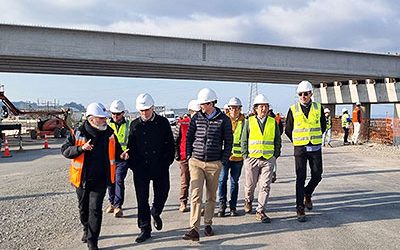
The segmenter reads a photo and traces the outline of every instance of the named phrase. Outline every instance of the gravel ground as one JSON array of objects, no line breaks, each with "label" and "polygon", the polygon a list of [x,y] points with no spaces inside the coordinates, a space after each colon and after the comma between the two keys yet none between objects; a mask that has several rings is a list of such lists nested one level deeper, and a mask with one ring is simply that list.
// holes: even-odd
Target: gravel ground
[{"label": "gravel ground", "polygon": [[[69,161],[61,156],[58,143],[52,142],[50,150],[40,150],[41,146],[34,147],[21,153],[14,153],[12,158],[0,158],[0,205],[1,209],[0,224],[0,249],[77,249],[76,245],[83,247],[78,238],[81,233],[75,192],[68,182],[68,167]],[[275,227],[283,224],[282,232],[288,231],[287,235],[297,235],[301,232],[290,231],[292,226],[299,227],[298,224],[290,224],[286,218],[292,216],[293,189],[294,181],[292,169],[293,160],[290,145],[286,143],[286,149],[279,164],[281,173],[278,177],[278,184],[275,184],[272,200],[273,216],[283,218],[281,223],[276,221]],[[400,148],[376,144],[368,144],[342,147],[339,140],[333,141],[334,148],[325,149],[326,157],[336,154],[345,155],[350,158],[353,153],[365,158],[378,158],[376,162],[371,160],[371,164],[366,170],[376,163],[382,163],[384,159],[390,159],[390,163],[393,169],[400,159]],[[356,169],[363,169],[362,163],[359,167],[356,159],[351,163],[355,168],[340,169],[343,159],[335,157],[325,160],[326,170],[324,184],[319,192],[326,191],[326,196],[320,195],[331,203],[335,197],[330,197],[328,191],[333,191],[337,189],[336,181],[345,180],[352,175],[359,176],[359,172],[353,173]],[[137,232],[135,219],[130,219],[117,222],[107,215],[104,221],[104,235],[112,233],[109,229],[121,223],[121,235],[129,235],[132,243]],[[355,228],[351,224],[330,218],[321,218],[320,223],[325,222],[329,230],[334,230],[338,224],[343,238]],[[177,211],[177,200],[175,196],[168,200],[166,215],[181,216]],[[183,217],[166,218],[170,225],[186,229],[188,217]],[[348,181],[340,187],[346,190],[365,189],[369,186],[361,181],[356,184]],[[353,248],[359,248],[367,229],[358,225],[356,229],[360,231],[360,235]],[[129,189],[129,202],[131,217],[135,217],[136,208],[132,207],[134,197]],[[379,182],[380,187],[384,190],[393,190],[399,184],[392,185]],[[273,243],[280,248],[287,249],[286,245],[277,238],[272,238]],[[338,240],[329,232],[317,234],[333,241]],[[336,213],[330,213],[331,206],[319,208],[327,214],[336,218]],[[240,226],[227,223],[226,227],[220,226],[220,231],[225,230],[229,233],[230,228]],[[289,205],[281,206],[279,197],[289,198]],[[316,230],[323,230],[323,224],[307,224],[310,229],[315,226]],[[249,244],[253,244],[254,248],[264,248],[266,244],[255,244],[250,239]],[[127,179],[127,190],[132,184],[131,172]],[[390,171],[397,173],[393,170],[382,171],[386,178],[390,178]],[[248,223],[248,217],[240,216],[241,223]],[[172,230],[170,237],[179,239],[182,232],[177,236]],[[258,223],[248,226],[263,230]],[[102,242],[112,245],[111,239],[105,238]],[[215,240],[216,244],[223,244],[227,239]],[[307,234],[316,237],[313,230],[307,230]],[[174,178],[178,178],[177,167],[174,171]],[[359,214],[363,219],[368,218],[368,214]],[[351,245],[341,242],[343,249]],[[395,231],[399,228],[393,224],[389,224]],[[284,164],[288,166],[286,172],[282,172]],[[376,181],[376,186],[379,180],[374,177],[369,181]],[[242,186],[241,184],[240,199],[242,199]],[[359,224],[352,214],[352,220]],[[343,220],[344,216],[338,216],[339,220]],[[397,197],[398,192],[390,194]],[[382,215],[388,223],[392,222]],[[249,249],[243,245],[240,249]],[[290,191],[290,196],[283,196]],[[238,239],[234,235],[231,240]],[[178,185],[175,180],[174,187]],[[394,203],[393,208],[399,203]],[[224,224],[216,219],[219,224]],[[126,243],[129,248],[133,247]],[[246,242],[245,238],[241,241]]]}]

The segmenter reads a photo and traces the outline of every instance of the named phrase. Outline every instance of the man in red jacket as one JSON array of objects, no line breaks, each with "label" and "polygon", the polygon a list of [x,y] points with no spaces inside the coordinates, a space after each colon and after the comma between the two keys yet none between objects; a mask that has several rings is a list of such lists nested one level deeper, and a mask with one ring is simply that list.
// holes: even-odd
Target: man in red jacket
[{"label": "man in red jacket", "polygon": [[200,106],[196,100],[191,100],[188,105],[188,110],[189,114],[186,114],[178,121],[174,131],[175,149],[176,154],[175,159],[179,161],[181,186],[180,193],[180,203],[179,212],[188,212],[189,210],[187,206],[188,194],[190,179],[190,174],[189,169],[188,162],[186,158],[186,136],[189,126],[191,119],[194,115],[194,114],[200,110]]},{"label": "man in red jacket", "polygon": [[352,119],[353,127],[354,125],[353,135],[351,141],[352,144],[358,144],[358,140],[359,138],[361,125],[362,119],[361,107],[361,103],[357,101],[356,106],[353,111]]}]

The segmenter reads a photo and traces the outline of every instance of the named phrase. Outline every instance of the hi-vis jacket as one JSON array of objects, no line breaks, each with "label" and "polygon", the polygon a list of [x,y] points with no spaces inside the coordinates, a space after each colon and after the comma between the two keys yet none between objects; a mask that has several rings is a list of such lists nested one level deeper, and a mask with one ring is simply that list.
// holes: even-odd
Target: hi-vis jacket
[{"label": "hi-vis jacket", "polygon": [[[84,124],[74,131],[68,137],[65,142],[62,146],[61,150],[63,155],[67,158],[71,159],[70,170],[70,181],[73,186],[77,187],[81,187],[85,188],[86,178],[88,169],[93,168],[87,166],[88,163],[85,159],[85,151],[83,151],[82,146],[87,142],[90,137],[89,133],[84,129],[86,121]],[[96,161],[102,161],[106,160],[105,164],[109,170],[104,177],[106,180],[106,185],[110,184],[115,183],[116,159],[120,160],[119,156],[122,152],[121,146],[117,140],[112,129],[109,126],[105,132],[106,139],[108,137],[107,144],[108,144],[106,148],[107,152],[104,152],[107,157],[105,157],[102,159],[96,159]]]},{"label": "hi-vis jacket", "polygon": [[294,146],[303,146],[307,145],[311,142],[314,146],[322,143],[322,133],[320,121],[321,119],[321,103],[312,102],[308,117],[305,116],[300,106],[301,105],[299,102],[289,107],[293,115],[293,120],[294,120],[293,124],[292,139]]},{"label": "hi-vis jacket", "polygon": [[249,132],[248,147],[249,157],[254,158],[260,158],[262,157],[266,159],[270,159],[274,154],[274,145],[276,126],[276,122],[274,118],[267,116],[266,121],[263,132],[262,133],[256,117],[252,116],[248,118],[249,124],[250,134]]},{"label": "hi-vis jacket", "polygon": [[113,129],[116,136],[117,136],[118,142],[119,142],[121,146],[123,151],[125,151],[127,148],[127,144],[128,140],[130,123],[128,119],[127,121],[125,118],[125,122],[124,122],[120,125],[118,129],[117,130],[117,125],[115,122],[111,122],[111,120],[108,125]]}]

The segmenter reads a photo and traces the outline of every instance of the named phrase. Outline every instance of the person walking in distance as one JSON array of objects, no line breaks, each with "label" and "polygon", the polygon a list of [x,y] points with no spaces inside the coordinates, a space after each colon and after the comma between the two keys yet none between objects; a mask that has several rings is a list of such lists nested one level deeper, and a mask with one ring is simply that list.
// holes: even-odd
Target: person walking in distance
[{"label": "person walking in distance", "polygon": [[259,183],[258,204],[256,210],[256,220],[260,221],[263,223],[268,223],[272,220],[266,215],[266,207],[270,192],[270,187],[272,180],[274,163],[280,155],[281,149],[281,142],[280,131],[275,119],[268,115],[269,106],[269,102],[264,95],[260,94],[255,97],[253,104],[254,116],[250,116],[246,121],[241,138],[242,144],[242,153],[244,157],[244,162],[246,178],[245,189],[245,213],[252,213],[252,204],[254,200],[254,192],[258,182]]},{"label": "person walking in distance", "polygon": [[[322,178],[323,167],[322,160],[322,152],[321,148],[322,142],[322,135],[326,129],[326,120],[320,103],[312,101],[313,89],[312,84],[308,81],[303,81],[298,84],[296,93],[299,97],[299,102],[291,106],[286,117],[286,124],[285,133],[292,142],[294,146],[295,165],[296,173],[296,202],[297,218],[299,222],[305,222],[307,219],[305,213],[305,207],[309,210],[313,210],[313,205],[311,197]],[[305,185],[307,174],[307,161],[311,169],[311,178],[306,186]]]},{"label": "person walking in distance", "polygon": [[204,231],[205,236],[211,236],[215,234],[212,228],[212,220],[214,213],[219,176],[222,166],[227,163],[232,149],[233,138],[231,120],[216,107],[217,99],[216,93],[212,89],[205,88],[199,91],[197,100],[200,105],[201,109],[191,120],[187,134],[186,155],[189,160],[191,198],[190,221],[190,229],[183,237],[184,240],[188,240],[199,241],[199,233],[203,188],[205,182],[207,196],[204,217],[204,222],[205,226]]},{"label": "person walking in distance", "polygon": [[330,111],[329,108],[325,108],[324,111],[326,122],[326,130],[323,135],[323,146],[325,147],[327,146],[332,147],[331,143],[330,145],[331,139],[332,121],[332,119],[330,115]]},{"label": "person walking in distance", "polygon": [[175,159],[179,162],[180,170],[180,179],[181,183],[180,188],[180,203],[179,212],[188,212],[189,210],[187,204],[189,191],[190,177],[189,167],[188,162],[186,158],[186,137],[190,122],[191,118],[200,110],[200,106],[196,100],[191,100],[188,105],[188,110],[189,114],[186,114],[178,121],[174,131],[175,149]]},{"label": "person walking in distance", "polygon": [[241,151],[241,137],[244,124],[245,117],[241,112],[242,104],[240,98],[234,97],[228,101],[229,111],[227,114],[231,121],[232,125],[233,140],[233,144],[231,154],[228,161],[223,167],[220,174],[219,181],[219,204],[218,217],[225,217],[225,211],[227,207],[226,203],[227,201],[227,183],[229,174],[230,172],[230,199],[229,204],[230,212],[230,216],[237,216],[237,206],[239,183],[239,176],[240,178],[243,162],[243,157]]},{"label": "person walking in distance", "polygon": [[[117,161],[116,164],[117,166],[116,171],[115,184],[108,187],[109,204],[104,212],[109,213],[113,213],[115,217],[122,217],[123,213],[122,206],[124,202],[125,186],[124,181],[126,177],[128,169],[127,161]],[[125,117],[125,107],[124,103],[120,100],[114,100],[110,106],[111,118],[108,124],[113,130],[123,150],[127,150],[127,143],[128,139],[130,122]]]},{"label": "person walking in distance", "polygon": [[130,157],[126,150],[123,153],[121,147],[112,129],[107,125],[106,120],[108,116],[103,105],[99,103],[92,103],[87,106],[86,115],[86,119],[81,126],[74,130],[67,138],[61,148],[61,151],[64,157],[71,159],[70,172],[70,182],[75,187],[78,199],[80,219],[83,226],[83,232],[82,241],[88,245],[89,250],[94,250],[98,249],[98,241],[101,228],[102,218],[102,206],[107,186],[115,183],[116,160],[126,160]]},{"label": "person walking in distance", "polygon": [[[173,136],[169,122],[166,118],[156,114],[154,111],[154,101],[150,94],[145,93],[139,95],[136,100],[136,108],[139,112],[140,116],[131,122],[130,130],[128,140],[128,147],[130,150],[131,156],[128,162],[129,166],[133,171],[133,177],[136,194],[138,210],[138,218],[137,216],[138,226],[141,231],[135,241],[139,243],[143,242],[150,238],[152,229],[151,222],[151,216],[153,219],[153,225],[157,230],[161,230],[164,225],[160,216],[163,210],[168,197],[170,186],[169,166],[173,163],[175,153]],[[149,203],[149,189],[151,180],[153,189],[153,202],[151,210]]]},{"label": "person walking in distance", "polygon": [[348,110],[347,108],[343,108],[342,111],[342,116],[341,118],[342,126],[344,133],[344,138],[343,145],[349,145],[350,143],[348,141],[349,132],[351,121],[350,116],[349,118]]},{"label": "person walking in distance", "polygon": [[351,141],[353,145],[357,145],[361,130],[362,116],[361,107],[361,103],[357,101],[356,106],[353,111],[352,118],[353,127],[354,127],[353,133]]}]

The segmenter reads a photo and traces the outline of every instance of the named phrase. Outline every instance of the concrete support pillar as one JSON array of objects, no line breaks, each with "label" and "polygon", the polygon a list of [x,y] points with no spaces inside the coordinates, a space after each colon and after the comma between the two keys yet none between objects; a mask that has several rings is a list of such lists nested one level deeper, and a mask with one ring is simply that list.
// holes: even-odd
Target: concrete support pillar
[{"label": "concrete support pillar", "polygon": [[393,145],[396,146],[400,146],[400,103],[395,103],[394,106],[394,111],[393,128]]},{"label": "concrete support pillar", "polygon": [[361,136],[360,140],[363,141],[368,141],[369,139],[369,131],[371,115],[371,104],[362,104],[361,108],[362,110],[362,116],[363,120],[361,128]]}]

